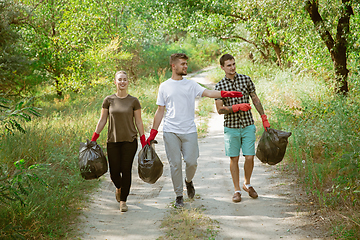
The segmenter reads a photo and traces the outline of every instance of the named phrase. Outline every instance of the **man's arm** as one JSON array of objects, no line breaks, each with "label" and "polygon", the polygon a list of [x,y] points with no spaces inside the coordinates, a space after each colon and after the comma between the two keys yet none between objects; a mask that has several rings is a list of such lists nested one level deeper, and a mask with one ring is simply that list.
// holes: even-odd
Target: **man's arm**
[{"label": "man's arm", "polygon": [[221,95],[221,91],[213,90],[211,90],[205,89],[202,94],[202,97],[216,98],[220,98],[222,97]]},{"label": "man's arm", "polygon": [[233,113],[232,107],[230,106],[225,106],[223,105],[223,101],[221,100],[216,100],[215,102],[217,110],[218,113],[221,114],[226,114]]},{"label": "man's arm", "polygon": [[165,106],[162,106],[158,105],[158,108],[156,112],[154,117],[153,124],[152,128],[150,132],[150,135],[146,141],[147,142],[145,143],[150,145],[152,140],[154,140],[158,132],[158,129],[160,125],[164,114],[165,108]]},{"label": "man's arm", "polygon": [[164,113],[165,110],[165,106],[158,106],[158,108],[155,114],[153,122],[153,126],[152,129],[158,130],[159,126],[160,126]]},{"label": "man's arm", "polygon": [[251,92],[250,95],[251,98],[254,105],[256,109],[259,113],[260,115],[264,115],[264,110],[259,98],[258,97],[255,92]]},{"label": "man's arm", "polygon": [[205,89],[202,94],[202,97],[217,98],[234,97],[243,97],[243,94],[241,92],[235,91],[223,91],[211,90]]}]

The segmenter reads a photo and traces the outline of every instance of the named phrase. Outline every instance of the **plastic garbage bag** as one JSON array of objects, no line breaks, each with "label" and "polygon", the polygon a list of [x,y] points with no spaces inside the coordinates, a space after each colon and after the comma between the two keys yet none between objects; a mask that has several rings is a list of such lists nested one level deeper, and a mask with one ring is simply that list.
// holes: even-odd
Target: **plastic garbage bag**
[{"label": "plastic garbage bag", "polygon": [[283,158],[285,154],[287,145],[288,143],[288,137],[290,137],[292,133],[278,130],[270,128],[268,128],[262,135],[257,147],[256,155],[259,160],[264,163],[268,163],[270,165],[274,165],[282,161]]},{"label": "plastic garbage bag", "polygon": [[154,147],[153,148],[153,143],[157,143],[156,141],[152,141],[154,142],[150,145],[147,144],[144,148],[141,149],[138,155],[138,174],[141,179],[145,182],[152,184],[153,184],[159,179],[163,172],[163,164],[156,153]]},{"label": "plastic garbage bag", "polygon": [[108,171],[108,167],[107,160],[103,151],[101,147],[95,142],[87,139],[87,142],[83,143],[81,141],[80,145],[79,154],[79,165],[82,177],[87,180],[93,179],[97,179]]}]

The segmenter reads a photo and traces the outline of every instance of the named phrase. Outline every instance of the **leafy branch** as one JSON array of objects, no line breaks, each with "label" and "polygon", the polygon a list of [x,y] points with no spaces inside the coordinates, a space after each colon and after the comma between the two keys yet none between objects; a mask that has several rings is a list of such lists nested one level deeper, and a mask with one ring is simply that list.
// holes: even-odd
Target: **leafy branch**
[{"label": "leafy branch", "polygon": [[0,127],[5,128],[5,132],[8,132],[12,134],[16,131],[19,131],[25,134],[25,130],[21,124],[20,120],[24,120],[28,122],[32,120],[32,116],[40,117],[42,115],[38,112],[42,109],[35,107],[31,106],[33,99],[25,100],[24,99],[14,104],[14,102],[10,100],[0,97]]}]

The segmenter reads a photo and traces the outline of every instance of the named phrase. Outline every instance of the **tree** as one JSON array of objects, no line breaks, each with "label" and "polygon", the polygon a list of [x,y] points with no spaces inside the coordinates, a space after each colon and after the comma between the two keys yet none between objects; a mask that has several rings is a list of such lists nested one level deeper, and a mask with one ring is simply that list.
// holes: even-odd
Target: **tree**
[{"label": "tree", "polygon": [[30,60],[32,57],[25,49],[26,44],[24,44],[21,34],[19,33],[19,29],[23,26],[26,20],[25,14],[27,10],[25,6],[19,3],[9,0],[0,1],[0,81],[0,95],[15,96],[19,95],[31,85],[39,81],[40,77],[34,72],[35,68],[34,61]]},{"label": "tree", "polygon": [[347,58],[348,40],[350,32],[350,18],[354,13],[351,5],[353,1],[349,0],[342,0],[338,7],[337,21],[337,26],[335,36],[334,38],[326,24],[326,21],[324,20],[319,12],[319,1],[313,0],[306,0],[305,3],[305,10],[309,13],[310,17],[313,22],[316,29],[326,46],[329,52],[334,65],[336,82],[337,82],[336,88],[336,92],[339,93],[345,94],[349,91],[348,84],[348,75],[349,71],[347,68]]},{"label": "tree", "polygon": [[214,37],[224,40],[228,40],[243,41],[253,46],[263,59],[276,62],[279,66],[283,66],[283,52],[289,39],[287,30],[294,20],[294,14],[291,14],[297,3],[289,0],[276,1],[272,0],[255,1],[251,0],[233,0],[221,1],[199,0],[187,1],[183,0],[177,1],[160,1],[153,3],[158,5],[158,9],[163,9],[163,12],[167,13],[169,21],[164,22],[172,29],[181,29],[189,31],[198,36]]}]

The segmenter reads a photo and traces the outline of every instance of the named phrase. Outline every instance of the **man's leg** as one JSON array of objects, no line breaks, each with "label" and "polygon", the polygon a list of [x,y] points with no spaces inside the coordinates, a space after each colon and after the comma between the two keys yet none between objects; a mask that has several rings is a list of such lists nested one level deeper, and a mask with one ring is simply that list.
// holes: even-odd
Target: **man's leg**
[{"label": "man's leg", "polygon": [[252,186],[251,187],[250,181],[252,174],[254,166],[255,144],[255,139],[256,141],[255,135],[256,129],[254,125],[250,125],[242,129],[242,145],[243,155],[245,156],[244,171],[244,180],[243,189],[247,192],[248,192],[250,197],[255,198],[259,197],[258,196],[258,195]]},{"label": "man's leg", "polygon": [[181,146],[181,141],[177,135],[173,133],[165,132],[163,134],[163,138],[164,140],[166,153],[170,166],[172,181],[175,193],[177,197],[183,196],[183,192],[182,171],[182,167]]},{"label": "man's leg", "polygon": [[254,188],[251,186],[250,181],[251,176],[253,171],[254,163],[254,156],[252,155],[246,155],[245,157],[244,170],[245,182],[244,180],[243,189],[247,192],[248,192],[250,197],[255,198],[259,197],[258,196],[258,195]]},{"label": "man's leg", "polygon": [[224,134],[225,150],[226,156],[230,156],[230,171],[232,178],[234,186],[235,192],[232,198],[233,203],[234,202],[240,202],[241,200],[241,195],[239,179],[239,160],[241,143],[240,134],[240,129],[237,129],[224,127]]},{"label": "man's leg", "polygon": [[230,170],[232,178],[232,179],[234,186],[235,192],[241,190],[239,180],[240,182],[239,175],[239,164],[238,166],[239,160],[239,156],[235,157],[230,157]]},{"label": "man's leg", "polygon": [[254,156],[252,155],[247,155],[245,156],[244,171],[244,176],[245,180],[244,182],[246,185],[250,184],[250,179],[253,171],[254,165]]},{"label": "man's leg", "polygon": [[184,161],[186,165],[185,171],[186,175],[185,181],[187,190],[188,197],[192,199],[195,195],[195,189],[192,180],[195,174],[197,167],[197,160],[199,156],[199,150],[198,145],[197,132],[193,132],[195,133],[186,134],[182,134],[178,136],[181,138],[182,144],[181,150],[184,157]]},{"label": "man's leg", "polygon": [[186,173],[186,178],[187,182],[191,182],[195,174],[197,167],[197,160],[199,156],[199,152],[197,134],[196,132],[188,134],[183,134],[180,136],[182,143],[182,145],[181,150],[184,157],[184,161],[186,165],[185,171]]}]

